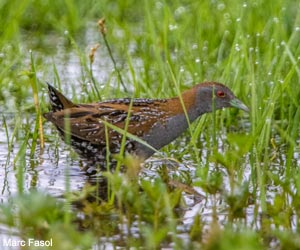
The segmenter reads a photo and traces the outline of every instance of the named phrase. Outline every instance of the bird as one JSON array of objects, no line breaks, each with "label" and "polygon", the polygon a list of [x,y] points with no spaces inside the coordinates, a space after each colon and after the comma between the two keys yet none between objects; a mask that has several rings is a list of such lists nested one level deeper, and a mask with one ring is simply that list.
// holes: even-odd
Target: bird
[{"label": "bird", "polygon": [[43,115],[46,119],[55,125],[62,138],[69,138],[70,144],[82,159],[90,166],[98,166],[101,170],[114,169],[117,162],[117,158],[113,156],[120,154],[123,142],[123,155],[129,154],[137,157],[143,162],[157,151],[174,140],[187,130],[190,124],[203,114],[212,112],[220,109],[233,107],[244,111],[249,112],[249,108],[240,100],[236,97],[230,89],[223,84],[216,82],[203,82],[196,85],[180,94],[179,96],[165,99],[129,98],[114,99],[85,104],[78,104],[74,103],[66,97],[48,82],[48,91],[51,107],[51,111]]}]

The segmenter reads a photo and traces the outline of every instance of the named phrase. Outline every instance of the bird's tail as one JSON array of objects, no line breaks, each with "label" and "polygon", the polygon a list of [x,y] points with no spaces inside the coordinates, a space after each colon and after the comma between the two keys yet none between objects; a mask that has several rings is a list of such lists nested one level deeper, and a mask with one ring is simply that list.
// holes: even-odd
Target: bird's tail
[{"label": "bird's tail", "polygon": [[51,85],[48,82],[48,92],[50,100],[51,108],[52,106],[52,111],[54,112],[69,108],[76,107],[77,105],[67,98],[61,93]]}]

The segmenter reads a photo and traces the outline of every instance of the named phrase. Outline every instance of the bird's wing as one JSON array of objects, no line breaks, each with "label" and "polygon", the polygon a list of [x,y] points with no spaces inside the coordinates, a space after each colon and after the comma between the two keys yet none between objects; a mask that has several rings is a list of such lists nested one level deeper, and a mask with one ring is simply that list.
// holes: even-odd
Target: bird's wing
[{"label": "bird's wing", "polygon": [[119,140],[122,135],[109,127],[105,128],[105,122],[109,123],[119,128],[124,129],[126,124],[126,120],[129,116],[128,131],[131,134],[141,137],[153,127],[155,123],[162,120],[162,117],[168,116],[168,112],[162,112],[160,106],[165,102],[155,101],[149,107],[149,103],[138,100],[140,101],[133,102],[131,106],[131,112],[128,112],[129,106],[128,102],[110,103],[106,102],[86,105],[79,105],[75,107],[54,112],[47,113],[45,117],[57,126],[59,130],[66,134],[69,126],[70,135],[80,139],[92,142],[94,144],[98,144],[105,145],[107,136],[110,141]]}]

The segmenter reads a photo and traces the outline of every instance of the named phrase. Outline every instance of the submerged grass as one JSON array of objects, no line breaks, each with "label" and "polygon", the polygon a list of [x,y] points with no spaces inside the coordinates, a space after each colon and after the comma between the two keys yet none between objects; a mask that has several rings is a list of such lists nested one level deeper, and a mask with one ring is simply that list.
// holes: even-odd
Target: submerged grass
[{"label": "submerged grass", "polygon": [[[3,131],[1,141],[7,145],[8,152],[1,163],[3,179],[2,197],[6,196],[1,207],[0,222],[8,228],[17,229],[17,236],[21,238],[53,239],[55,243],[52,249],[82,249],[118,247],[155,249],[165,247],[177,249],[299,249],[300,201],[299,141],[300,97],[299,79],[300,37],[300,10],[298,1],[237,1],[144,1],[138,5],[135,1],[54,1],[2,1],[0,12],[1,29],[0,50],[1,70],[0,97]],[[148,166],[160,169],[155,177],[147,176],[138,180],[118,173],[107,173],[108,183],[100,177],[96,188],[87,183],[75,198],[70,194],[71,166],[74,161],[65,162],[65,183],[66,199],[60,200],[44,194],[38,188],[39,178],[31,182],[27,180],[28,176],[37,175],[40,168],[44,169],[42,145],[43,141],[41,115],[48,102],[44,94],[44,82],[52,81],[78,102],[94,101],[124,96],[161,98],[175,95],[196,83],[205,80],[225,82],[251,109],[249,116],[236,110],[226,110],[203,116],[199,121],[191,125],[184,137],[163,149],[165,155],[181,162],[175,170],[173,165],[162,160],[158,166]],[[192,210],[186,190],[170,185],[170,178],[197,187],[207,199],[198,201],[195,194],[192,204],[201,208],[187,219],[183,215],[185,210]],[[99,40],[96,21],[104,15],[107,20],[106,40]],[[18,186],[14,192],[6,192],[10,185],[14,186],[7,176],[11,171]],[[65,72],[75,57],[78,62],[72,75]],[[86,47],[92,48],[97,42],[101,46],[93,51],[93,60],[89,59]],[[46,146],[52,136],[45,134]],[[104,78],[96,78],[99,72],[103,74]],[[107,58],[113,55],[115,62]],[[187,171],[183,165],[190,165]],[[65,56],[58,55],[63,51]]]}]

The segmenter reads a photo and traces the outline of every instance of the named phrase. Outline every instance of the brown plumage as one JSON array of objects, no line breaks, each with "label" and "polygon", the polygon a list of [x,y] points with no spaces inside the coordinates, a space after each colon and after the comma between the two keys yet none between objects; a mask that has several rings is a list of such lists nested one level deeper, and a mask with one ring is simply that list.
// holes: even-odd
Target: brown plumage
[{"label": "brown plumage", "polygon": [[[184,109],[186,110],[190,122],[192,122],[202,114],[226,107],[235,107],[247,111],[248,109],[227,87],[222,84],[213,82],[207,82],[197,85],[182,93],[181,97],[184,104],[184,108],[179,97],[167,99],[132,99],[128,98],[120,99],[115,99],[101,102],[88,104],[75,104],[50,85],[48,84],[49,95],[52,108],[52,111],[44,115],[46,119],[52,122],[57,128],[63,137],[66,132],[65,128],[67,118],[69,126],[71,145],[80,156],[91,165],[98,165],[103,169],[107,169],[107,152],[109,155],[110,168],[113,168],[116,162],[110,155],[120,153],[120,147],[122,139],[122,135],[110,127],[106,128],[105,121],[121,129],[125,128],[126,120],[129,119],[127,132],[141,139],[152,147],[151,148],[144,144],[138,142],[132,138],[126,138],[125,147],[125,152],[137,156],[143,160],[149,157],[155,152],[153,148],[157,150],[168,144],[175,139],[188,128],[188,123]],[[106,131],[108,131],[108,142],[106,139]]]}]

